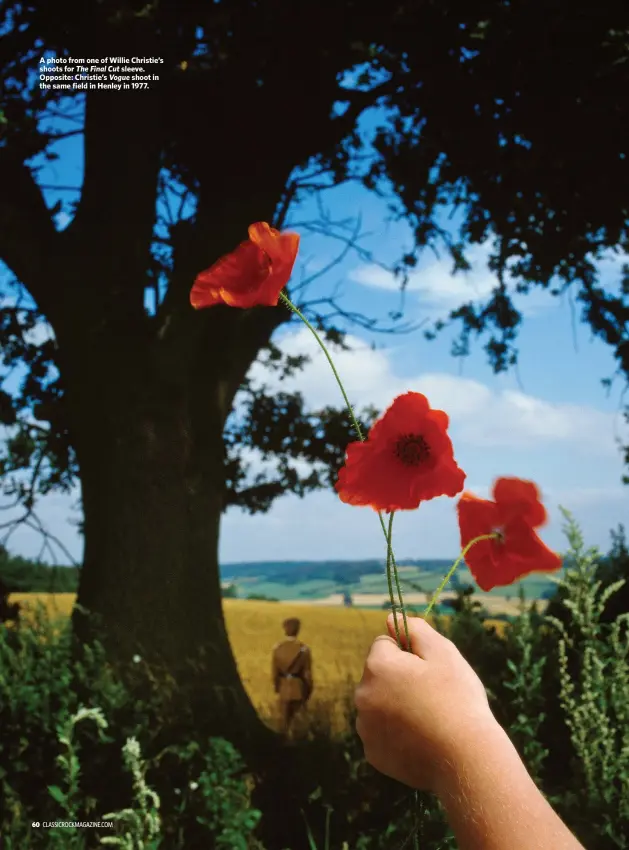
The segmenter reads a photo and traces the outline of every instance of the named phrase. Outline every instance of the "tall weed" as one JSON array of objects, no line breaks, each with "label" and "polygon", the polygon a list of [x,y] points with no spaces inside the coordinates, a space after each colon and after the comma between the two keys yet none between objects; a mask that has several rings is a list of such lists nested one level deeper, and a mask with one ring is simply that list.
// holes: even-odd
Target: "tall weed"
[{"label": "tall weed", "polygon": [[558,649],[560,680],[560,698],[574,751],[574,782],[565,799],[564,807],[571,822],[580,824],[584,834],[588,832],[599,847],[601,838],[607,839],[606,846],[627,850],[629,843],[629,614],[621,614],[609,625],[602,620],[607,601],[625,584],[623,579],[604,587],[596,577],[600,553],[594,548],[586,548],[581,531],[569,513],[564,511],[566,535],[570,546],[566,559],[572,564],[559,583],[565,594],[563,603],[569,614],[568,624],[555,617],[546,618],[559,634]]}]

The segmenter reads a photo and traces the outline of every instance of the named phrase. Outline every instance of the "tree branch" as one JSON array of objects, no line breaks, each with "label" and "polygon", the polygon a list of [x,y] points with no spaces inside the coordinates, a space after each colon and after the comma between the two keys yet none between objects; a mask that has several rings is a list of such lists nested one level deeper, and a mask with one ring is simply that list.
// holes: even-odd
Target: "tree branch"
[{"label": "tree branch", "polygon": [[7,523],[3,523],[0,528],[8,528],[7,532],[2,539],[1,544],[3,547],[7,544],[10,538],[21,525],[23,525],[39,533],[42,537],[42,547],[39,558],[45,550],[50,554],[53,564],[57,560],[52,545],[56,545],[72,566],[81,566],[73,557],[67,548],[56,535],[48,531],[43,523],[32,507],[21,516]]},{"label": "tree branch", "polygon": [[[339,254],[321,269],[304,278],[297,286],[291,287],[291,298],[296,301],[314,281],[328,273],[339,264],[353,251],[362,262],[377,266],[392,274],[396,274],[396,269],[376,260],[372,252],[362,247],[360,241],[371,234],[365,232],[361,233],[361,217],[357,216],[354,221],[348,220],[334,222],[324,208],[320,196],[316,199],[321,217],[317,220],[299,222],[293,225],[317,234],[328,236],[342,242],[344,246]],[[323,316],[317,310],[315,321],[321,325],[338,318],[375,333],[412,333],[426,325],[426,319],[414,324],[409,323],[387,327],[378,327],[378,321],[355,311],[348,311],[341,307],[338,299],[343,281],[339,280],[332,295],[306,301],[300,300],[298,305],[302,312],[323,306],[331,307],[333,312]],[[402,317],[404,292],[402,290],[400,309],[389,314],[390,318],[396,322]],[[339,234],[333,231],[335,227],[340,230]]]},{"label": "tree branch", "polygon": [[53,322],[57,313],[56,306],[61,301],[58,288],[52,291],[49,282],[53,277],[56,260],[56,245],[59,235],[55,229],[50,212],[30,168],[5,148],[0,150],[0,185],[2,189],[0,196],[0,256],[15,275],[30,291],[41,309]]}]

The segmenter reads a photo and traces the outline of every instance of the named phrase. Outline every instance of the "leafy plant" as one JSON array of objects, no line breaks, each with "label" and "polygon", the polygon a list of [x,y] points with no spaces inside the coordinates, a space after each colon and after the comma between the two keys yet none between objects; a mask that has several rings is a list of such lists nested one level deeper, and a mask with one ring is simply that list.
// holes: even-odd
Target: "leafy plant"
[{"label": "leafy plant", "polygon": [[145,769],[138,741],[131,736],[126,742],[123,748],[123,757],[126,768],[133,776],[133,795],[136,807],[128,807],[121,810],[103,815],[103,820],[108,820],[125,830],[122,835],[106,836],[101,839],[101,844],[123,848],[123,850],[155,850],[160,846],[161,818],[159,813],[160,799],[156,792],[147,785],[145,777]]},{"label": "leafy plant", "polygon": [[538,653],[539,642],[536,635],[534,624],[534,608],[526,606],[522,588],[520,588],[520,613],[518,619],[512,624],[510,636],[516,651],[515,658],[508,658],[506,663],[511,675],[505,682],[505,687],[512,693],[510,711],[515,715],[515,720],[509,725],[509,731],[516,744],[531,775],[538,785],[541,784],[543,764],[550,753],[540,741],[540,728],[545,717],[542,684],[542,678],[547,659]]},{"label": "leafy plant", "polygon": [[[183,772],[185,778],[175,790],[176,801],[174,807],[178,819],[193,819],[202,829],[199,833],[206,841],[212,839],[214,847],[232,850],[253,850],[262,846],[253,834],[262,816],[260,811],[251,806],[252,781],[247,773],[241,756],[230,742],[219,738],[211,738],[202,746],[195,741],[182,745],[170,746],[160,753],[153,762],[155,767],[166,757],[175,758]],[[179,842],[174,845],[182,849],[188,845],[183,840],[183,836],[179,836]]]},{"label": "leafy plant", "polygon": [[621,614],[611,625],[601,622],[606,603],[624,584],[623,578],[605,587],[596,575],[600,554],[595,548],[586,548],[580,529],[567,511],[563,511],[566,522],[565,529],[570,546],[569,554],[572,564],[559,583],[565,592],[564,605],[570,614],[569,626],[554,616],[546,618],[559,632],[560,697],[574,750],[575,781],[572,793],[567,799],[567,807],[572,819],[595,836],[605,836],[611,848],[629,848],[629,614]]},{"label": "leafy plant", "polygon": [[[87,801],[82,799],[79,782],[81,770],[79,758],[79,748],[75,735],[75,727],[83,721],[90,720],[95,724],[101,740],[106,740],[104,733],[108,725],[101,708],[89,708],[81,706],[76,713],[69,717],[57,727],[57,737],[64,750],[58,755],[56,761],[62,772],[63,786],[55,785],[47,786],[50,796],[58,806],[62,816],[58,816],[56,820],[72,822],[82,820],[81,815],[87,807]],[[47,846],[51,850],[66,848],[73,850],[83,850],[86,846],[85,834],[80,830],[56,826],[46,832]]]}]

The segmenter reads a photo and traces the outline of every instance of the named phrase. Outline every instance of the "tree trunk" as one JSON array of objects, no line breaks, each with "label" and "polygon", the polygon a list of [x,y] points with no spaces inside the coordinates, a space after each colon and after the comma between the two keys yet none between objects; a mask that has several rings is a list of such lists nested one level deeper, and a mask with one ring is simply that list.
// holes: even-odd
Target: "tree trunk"
[{"label": "tree trunk", "polygon": [[[251,221],[271,220],[294,166],[307,154],[280,155],[274,141],[261,169],[258,142],[243,156],[242,133],[217,137],[211,152],[171,123],[176,90],[163,89],[115,104],[111,98],[87,95],[85,128],[85,169],[81,197],[70,227],[58,233],[33,175],[20,156],[1,150],[0,166],[7,203],[0,204],[3,233],[2,255],[37,302],[54,329],[58,347],[55,360],[63,379],[63,405],[80,469],[84,514],[85,552],[77,602],[94,616],[73,616],[76,633],[87,639],[97,621],[111,657],[124,661],[136,654],[162,662],[179,680],[196,681],[200,699],[215,719],[215,734],[249,730],[260,735],[262,728],[241,683],[226,633],[221,603],[217,551],[224,490],[223,428],[238,389],[248,369],[276,326],[290,317],[284,308],[240,311],[217,307],[195,313],[189,305],[189,291],[196,274],[239,243]],[[151,258],[160,171],[171,158],[182,160],[183,172],[195,185],[196,215],[171,227],[172,261],[167,292],[155,316],[147,317],[143,297],[155,264]],[[208,659],[207,677],[191,677],[186,660]],[[124,127],[124,140],[114,144],[110,137],[112,125]]]},{"label": "tree trunk", "polygon": [[[172,263],[167,292],[154,317],[147,315],[144,304],[153,235],[164,140],[162,118],[167,111],[162,98],[148,95],[139,103],[113,104],[112,99],[88,96],[86,109],[85,170],[81,199],[70,227],[57,234],[29,168],[6,161],[4,169],[20,215],[0,209],[9,230],[9,260],[48,318],[57,339],[56,363],[63,378],[63,403],[80,470],[84,516],[85,551],[77,602],[92,615],[74,614],[75,633],[86,640],[98,629],[113,660],[127,661],[136,654],[161,663],[181,682],[194,683],[206,715],[212,714],[214,734],[238,733],[239,744],[249,730],[260,741],[264,730],[242,686],[226,632],[221,600],[217,550],[225,484],[223,430],[236,393],[252,362],[277,326],[290,318],[286,309],[260,308],[243,311],[221,307],[195,312],[189,305],[189,291],[196,274],[239,243],[251,221],[272,219],[293,165],[286,161],[268,162],[261,174],[257,157],[242,158],[239,151],[202,159],[212,163],[203,174],[193,223],[187,219],[171,229]],[[111,123],[126,127],[124,143],[111,145]],[[190,665],[206,658],[206,675],[192,675]]]},{"label": "tree trunk", "polygon": [[159,662],[181,683],[194,684],[195,696],[213,733],[241,740],[247,732],[259,742],[266,734],[240,680],[225,628],[218,565],[218,541],[225,483],[223,430],[236,391],[251,360],[236,342],[240,313],[217,307],[205,351],[176,361],[159,351],[158,343],[131,335],[132,343],[108,333],[99,345],[83,341],[75,356],[66,357],[68,396],[81,475],[85,529],[85,553],[77,602],[91,613],[87,618],[78,611],[74,615],[75,630],[85,640],[94,633],[94,626],[101,633],[112,658],[127,662],[135,653],[150,662]]}]

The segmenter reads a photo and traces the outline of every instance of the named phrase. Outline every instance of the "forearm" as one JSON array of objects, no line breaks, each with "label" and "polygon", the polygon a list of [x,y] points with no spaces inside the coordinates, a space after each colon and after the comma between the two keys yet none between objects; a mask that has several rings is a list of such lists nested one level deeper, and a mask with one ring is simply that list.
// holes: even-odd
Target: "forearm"
[{"label": "forearm", "polygon": [[449,760],[437,791],[458,842],[459,850],[585,850],[562,822],[537,788],[503,729],[496,723],[488,726],[464,752]]}]

